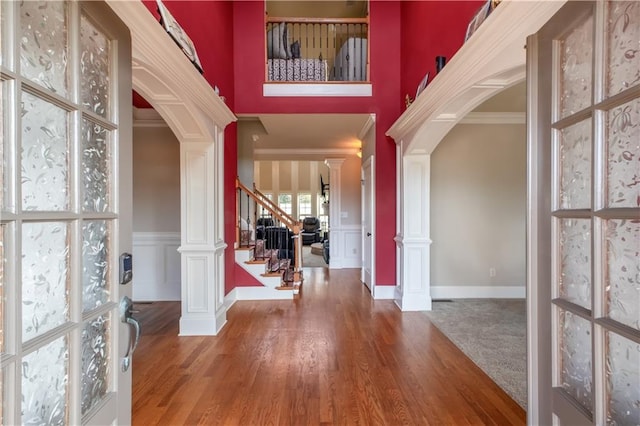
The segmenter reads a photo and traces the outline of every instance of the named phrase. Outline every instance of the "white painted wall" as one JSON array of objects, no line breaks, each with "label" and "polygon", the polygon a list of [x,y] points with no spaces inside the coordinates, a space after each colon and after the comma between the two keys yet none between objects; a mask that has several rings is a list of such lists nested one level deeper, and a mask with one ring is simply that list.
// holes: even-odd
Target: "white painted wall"
[{"label": "white painted wall", "polygon": [[[431,159],[431,284],[432,298],[479,297],[525,297],[525,289],[526,134],[524,124],[459,124],[448,134],[433,152]],[[495,276],[491,276],[490,270],[495,270]]]},{"label": "white painted wall", "polygon": [[177,250],[180,245],[180,147],[177,139],[169,127],[163,126],[133,128],[133,260],[134,274],[133,297],[135,301],[173,301],[181,299],[181,274],[180,255]]}]

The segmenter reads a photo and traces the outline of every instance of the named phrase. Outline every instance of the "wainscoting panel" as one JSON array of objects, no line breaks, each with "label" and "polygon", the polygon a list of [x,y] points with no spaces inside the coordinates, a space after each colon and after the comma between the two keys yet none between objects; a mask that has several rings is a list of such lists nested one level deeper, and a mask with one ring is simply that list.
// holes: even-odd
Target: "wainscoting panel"
[{"label": "wainscoting panel", "polygon": [[362,267],[362,245],[361,228],[359,225],[351,226],[343,226],[341,228],[343,235],[344,246],[342,264],[342,268],[358,268]]},{"label": "wainscoting panel", "polygon": [[180,255],[177,250],[180,245],[180,233],[135,232],[133,236],[133,301],[181,301],[181,274]]}]

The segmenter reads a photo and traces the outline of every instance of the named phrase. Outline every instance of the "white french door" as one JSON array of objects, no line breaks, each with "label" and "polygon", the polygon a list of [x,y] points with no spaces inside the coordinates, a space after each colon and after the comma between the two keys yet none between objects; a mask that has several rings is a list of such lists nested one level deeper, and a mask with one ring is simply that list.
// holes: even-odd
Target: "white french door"
[{"label": "white french door", "polygon": [[533,381],[529,422],[539,424],[640,425],[640,3],[636,1],[599,1],[595,2],[569,2],[535,35],[528,39],[529,135],[529,307],[530,377]]},{"label": "white french door", "polygon": [[374,174],[374,156],[371,156],[364,161],[362,168],[362,219],[363,227],[362,231],[363,263],[361,279],[373,294],[374,290],[373,285],[374,269],[375,265],[373,260],[374,254],[374,225],[373,212],[375,211]]},{"label": "white french door", "polygon": [[131,284],[119,285],[119,253],[131,251],[131,50],[128,30],[103,2],[1,1],[1,132],[2,193],[0,197],[0,275],[1,311],[0,320],[1,386],[0,423],[5,424],[125,424],[130,422],[131,371],[122,369],[122,357],[129,347],[129,325],[120,321],[119,301],[131,293]]}]

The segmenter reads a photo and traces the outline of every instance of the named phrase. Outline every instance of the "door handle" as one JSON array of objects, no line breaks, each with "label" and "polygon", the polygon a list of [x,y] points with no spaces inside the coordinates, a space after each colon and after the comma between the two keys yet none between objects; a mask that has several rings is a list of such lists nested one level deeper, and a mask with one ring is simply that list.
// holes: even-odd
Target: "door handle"
[{"label": "door handle", "polygon": [[[138,344],[141,332],[141,328],[139,323],[133,316],[134,313],[132,300],[128,297],[124,296],[120,303],[120,318],[121,322],[128,324],[130,327],[129,342],[127,350],[122,362],[122,371],[125,372],[129,369],[131,362],[132,356]],[[134,330],[135,336],[133,333]]]},{"label": "door handle", "polygon": [[370,237],[372,234],[369,232],[367,232],[366,235],[368,237]]}]

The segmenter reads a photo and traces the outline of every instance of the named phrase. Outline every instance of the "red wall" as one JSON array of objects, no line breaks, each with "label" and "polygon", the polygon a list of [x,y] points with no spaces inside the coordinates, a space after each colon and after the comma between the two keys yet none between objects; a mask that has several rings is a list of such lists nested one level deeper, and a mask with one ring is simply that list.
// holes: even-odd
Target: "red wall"
[{"label": "red wall", "polygon": [[[403,111],[405,94],[415,95],[416,88],[426,72],[431,70],[431,80],[435,75],[435,56],[440,55],[450,58],[462,45],[468,21],[485,0],[461,1],[371,1],[370,8],[371,29],[370,37],[372,97],[330,97],[312,98],[262,97],[264,78],[264,1],[221,1],[165,1],[164,3],[194,42],[204,70],[204,76],[211,85],[218,85],[233,113],[376,113],[376,228],[378,233],[376,243],[377,285],[395,285],[395,208],[396,204],[395,181],[395,143],[384,134]],[[237,285],[233,248],[235,233],[235,178],[237,174],[237,128],[234,123],[225,130],[225,230],[229,247],[226,253],[226,293]],[[158,18],[155,0],[142,0],[151,12]]]},{"label": "red wall", "polygon": [[[233,112],[235,108],[234,80],[233,1],[163,1],[164,4],[190,37],[194,44],[204,71],[203,76],[213,86],[218,86],[221,96],[225,96],[227,104]],[[226,241],[228,247],[225,252],[225,294],[235,288],[235,258],[233,249],[235,240],[235,179],[237,175],[237,126],[233,122],[225,130],[225,168],[224,173],[225,201],[224,218]],[[142,1],[158,20],[157,4],[154,0],[144,0]]]},{"label": "red wall", "polygon": [[402,1],[401,11],[402,23],[402,87],[401,94],[403,103],[405,94],[409,94],[412,100],[415,96],[417,87],[427,72],[430,72],[430,81],[436,76],[435,56],[444,56],[449,60],[463,44],[468,23],[475,13],[486,0],[474,0],[472,1]]},{"label": "red wall", "polygon": [[371,7],[371,32],[370,36],[372,97],[266,97],[262,95],[264,79],[264,3],[260,1],[234,1],[234,24],[236,113],[376,113],[376,168],[378,176],[376,190],[377,215],[376,220],[377,237],[376,241],[377,285],[395,285],[395,194],[395,143],[385,136],[385,132],[400,115],[400,13],[400,3],[393,1],[372,2]]}]

